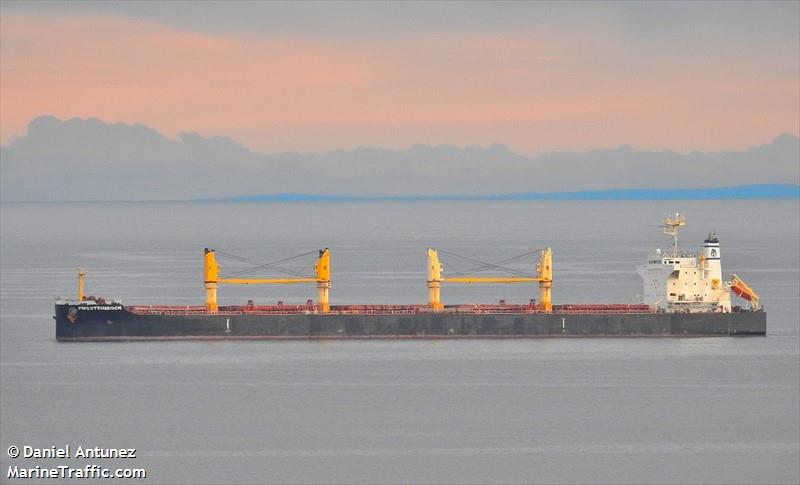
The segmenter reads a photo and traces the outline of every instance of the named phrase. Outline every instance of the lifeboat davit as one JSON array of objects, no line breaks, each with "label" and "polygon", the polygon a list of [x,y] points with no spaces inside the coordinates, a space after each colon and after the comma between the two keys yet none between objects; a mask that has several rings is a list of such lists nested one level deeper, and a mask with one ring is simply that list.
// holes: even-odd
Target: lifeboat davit
[{"label": "lifeboat davit", "polygon": [[738,296],[752,303],[754,310],[759,308],[759,295],[739,277],[734,273],[731,274],[730,289],[731,291]]}]

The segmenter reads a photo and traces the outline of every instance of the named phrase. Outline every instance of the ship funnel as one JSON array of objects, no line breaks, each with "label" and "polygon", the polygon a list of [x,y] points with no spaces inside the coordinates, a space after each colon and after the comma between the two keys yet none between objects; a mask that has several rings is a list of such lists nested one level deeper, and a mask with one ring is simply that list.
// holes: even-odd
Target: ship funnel
[{"label": "ship funnel", "polygon": [[704,241],[701,250],[701,262],[704,272],[704,277],[711,280],[711,287],[715,289],[719,288],[722,280],[721,257],[720,244],[715,232],[712,231]]}]

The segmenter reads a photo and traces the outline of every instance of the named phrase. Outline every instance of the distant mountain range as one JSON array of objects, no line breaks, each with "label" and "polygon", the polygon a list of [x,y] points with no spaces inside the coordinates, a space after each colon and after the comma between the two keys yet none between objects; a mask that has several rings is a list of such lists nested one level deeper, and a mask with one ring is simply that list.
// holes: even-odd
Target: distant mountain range
[{"label": "distant mountain range", "polygon": [[800,185],[782,184],[762,184],[702,189],[639,189],[563,192],[538,192],[474,196],[390,196],[374,197],[325,195],[298,193],[288,193],[236,196],[238,197],[194,199],[193,202],[365,202],[388,201],[557,201],[576,200],[592,201],[625,200],[692,200],[717,199],[800,199]]},{"label": "distant mountain range", "polygon": [[[175,141],[142,124],[107,123],[94,118],[61,120],[45,115],[31,121],[26,134],[0,147],[0,201],[209,200],[420,200],[598,200],[621,199],[796,197],[800,179],[800,139],[795,135],[782,134],[769,143],[735,151],[677,153],[673,151],[640,150],[627,146],[583,152],[553,152],[531,157],[518,154],[499,144],[483,147],[468,147],[415,145],[407,149],[360,148],[319,153],[257,153],[228,138],[182,133]],[[249,196],[240,194],[276,194]]]}]

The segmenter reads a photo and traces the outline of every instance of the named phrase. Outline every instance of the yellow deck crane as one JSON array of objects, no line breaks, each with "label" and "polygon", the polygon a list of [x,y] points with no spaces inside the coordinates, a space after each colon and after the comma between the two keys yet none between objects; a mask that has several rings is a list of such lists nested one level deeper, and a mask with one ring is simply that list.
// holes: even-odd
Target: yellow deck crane
[{"label": "yellow deck crane", "polygon": [[77,272],[77,299],[78,303],[84,301],[85,295],[85,278],[86,272],[79,268]]},{"label": "yellow deck crane", "polygon": [[428,248],[428,279],[427,284],[429,297],[428,302],[433,311],[441,311],[444,307],[440,298],[440,288],[442,282],[451,283],[518,283],[539,282],[540,295],[539,300],[540,307],[543,311],[548,313],[552,312],[551,290],[553,285],[552,274],[552,248],[546,248],[540,251],[540,257],[537,266],[537,276],[495,277],[480,277],[476,276],[460,277],[442,277],[442,264],[440,263],[437,249]]},{"label": "yellow deck crane", "polygon": [[204,280],[206,308],[210,313],[218,312],[217,295],[218,284],[285,284],[308,283],[317,283],[318,298],[318,311],[323,314],[330,310],[329,298],[330,280],[330,253],[327,248],[320,250],[317,261],[314,267],[315,277],[311,278],[219,278],[219,272],[220,268],[216,261],[215,250],[206,248],[204,255]]}]

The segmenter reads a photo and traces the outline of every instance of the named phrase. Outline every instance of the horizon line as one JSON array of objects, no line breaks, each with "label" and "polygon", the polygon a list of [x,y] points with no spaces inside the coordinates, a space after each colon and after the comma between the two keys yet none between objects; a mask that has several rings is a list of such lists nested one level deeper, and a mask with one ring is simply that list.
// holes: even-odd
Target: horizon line
[{"label": "horizon line", "polygon": [[642,188],[545,192],[526,192],[480,195],[378,195],[374,196],[317,194],[297,192],[180,199],[64,200],[0,200],[1,204],[32,204],[131,203],[269,203],[314,202],[332,203],[339,202],[359,202],[363,203],[380,202],[480,202],[505,201],[634,201],[657,200],[715,200],[800,199],[800,184],[749,184],[733,186],[702,188],[670,188],[664,189]]}]

